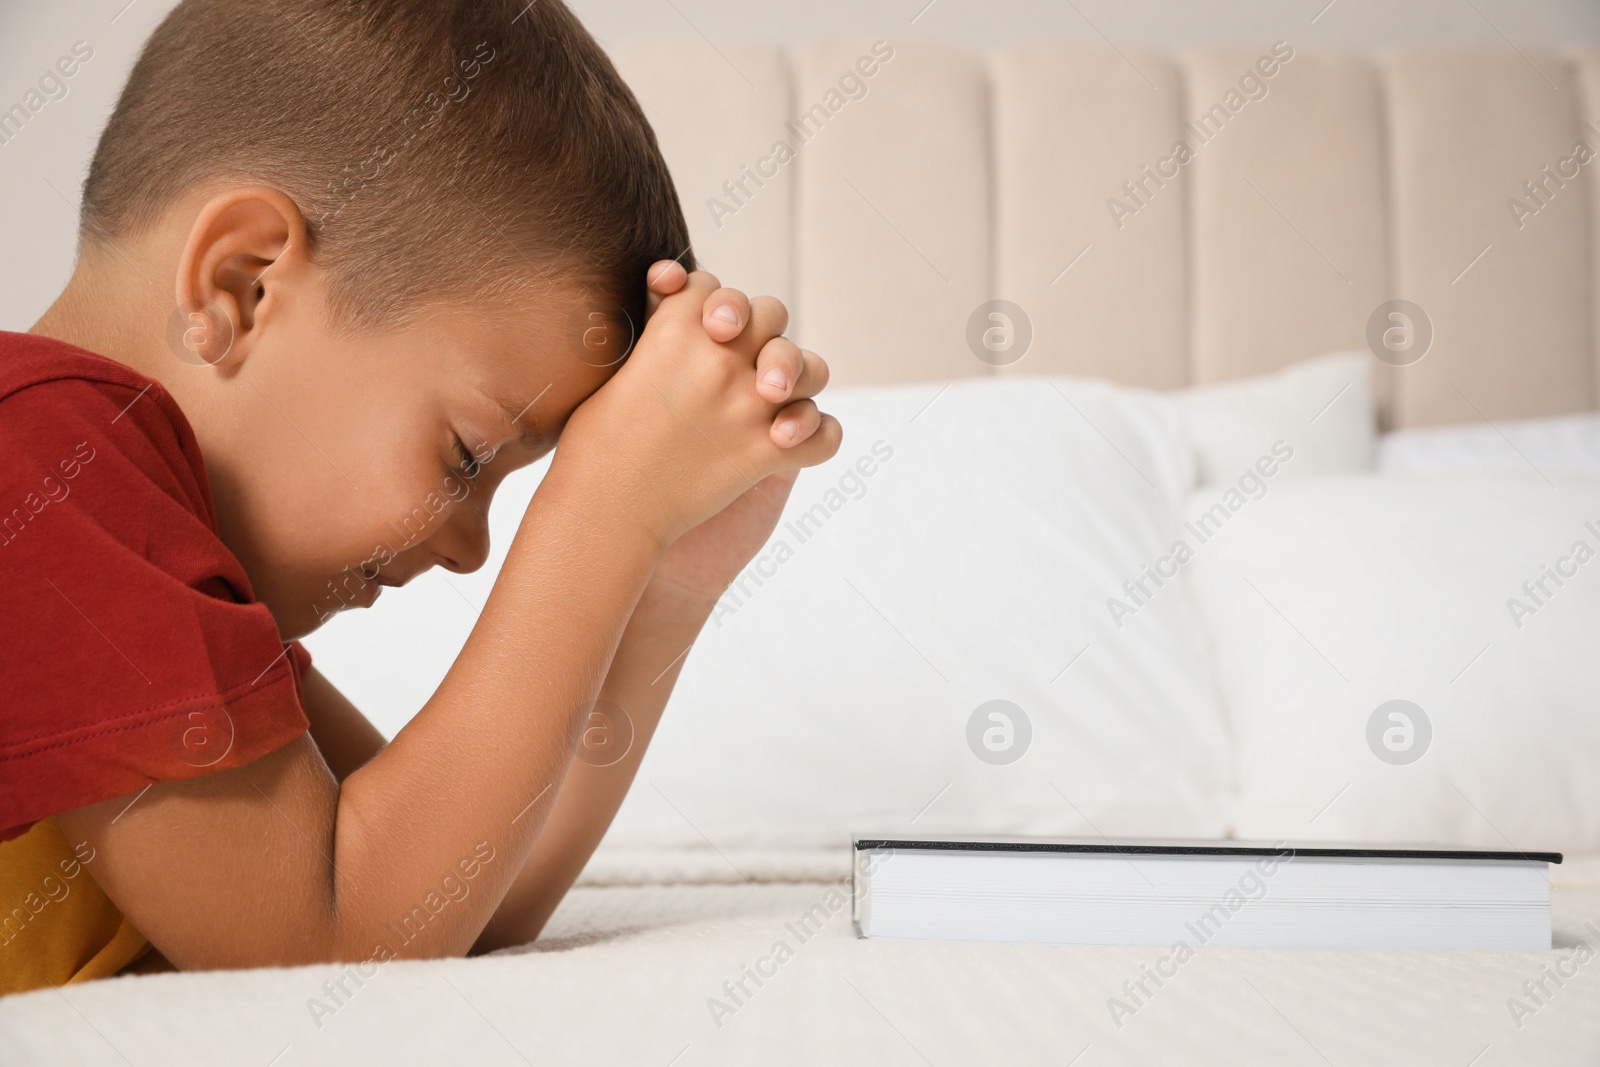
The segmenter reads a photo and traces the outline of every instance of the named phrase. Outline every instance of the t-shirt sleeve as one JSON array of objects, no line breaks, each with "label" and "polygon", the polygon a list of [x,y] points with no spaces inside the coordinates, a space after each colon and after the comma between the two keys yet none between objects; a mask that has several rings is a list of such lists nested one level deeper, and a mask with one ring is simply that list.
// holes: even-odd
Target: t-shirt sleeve
[{"label": "t-shirt sleeve", "polygon": [[218,537],[202,464],[171,399],[113,383],[70,378],[34,384],[0,400],[0,647],[7,693],[0,716],[0,840],[16,836],[40,818],[143,789],[154,782],[189,778],[247,764],[306,732],[299,679],[310,661],[300,646],[284,644],[268,607],[254,600],[244,569]]}]

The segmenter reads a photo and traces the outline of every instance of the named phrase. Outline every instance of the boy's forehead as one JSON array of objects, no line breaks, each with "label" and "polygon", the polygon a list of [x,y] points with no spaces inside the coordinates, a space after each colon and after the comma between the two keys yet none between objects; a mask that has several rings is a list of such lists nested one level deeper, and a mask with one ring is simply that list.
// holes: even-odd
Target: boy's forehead
[{"label": "boy's forehead", "polygon": [[587,303],[586,290],[573,291],[564,286],[503,302],[490,313],[457,305],[446,311],[444,345],[452,354],[446,363],[466,372],[471,386],[497,410],[506,428],[526,441],[551,440],[573,410],[612,376],[616,367],[598,367],[582,352],[574,351],[569,320],[580,318]]}]

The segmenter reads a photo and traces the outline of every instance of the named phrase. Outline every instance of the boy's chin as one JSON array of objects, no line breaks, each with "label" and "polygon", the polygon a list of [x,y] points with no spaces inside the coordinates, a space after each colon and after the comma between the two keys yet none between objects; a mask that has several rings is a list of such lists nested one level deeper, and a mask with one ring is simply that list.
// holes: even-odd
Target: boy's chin
[{"label": "boy's chin", "polygon": [[371,607],[378,599],[384,587],[378,580],[366,580],[345,572],[342,583],[325,582],[319,586],[306,582],[302,588],[275,590],[273,594],[259,596],[271,612],[278,626],[281,638],[286,642],[299,639],[313,633],[336,616],[348,611]]},{"label": "boy's chin", "polygon": [[319,629],[333,615],[329,613],[320,617],[313,611],[303,609],[298,611],[286,612],[273,611],[274,617],[278,625],[281,639],[285,642],[293,641],[305,637]]}]

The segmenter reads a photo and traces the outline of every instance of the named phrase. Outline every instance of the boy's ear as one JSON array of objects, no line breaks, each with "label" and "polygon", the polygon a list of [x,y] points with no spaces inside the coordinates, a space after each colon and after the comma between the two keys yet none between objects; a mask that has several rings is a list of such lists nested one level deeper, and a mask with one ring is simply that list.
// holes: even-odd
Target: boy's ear
[{"label": "boy's ear", "polygon": [[292,199],[276,189],[254,186],[231,189],[208,200],[194,219],[179,259],[175,293],[177,305],[169,337],[176,355],[188,362],[210,364],[231,375],[244,363],[275,310],[283,305],[285,291],[305,282],[307,231],[305,219]]}]

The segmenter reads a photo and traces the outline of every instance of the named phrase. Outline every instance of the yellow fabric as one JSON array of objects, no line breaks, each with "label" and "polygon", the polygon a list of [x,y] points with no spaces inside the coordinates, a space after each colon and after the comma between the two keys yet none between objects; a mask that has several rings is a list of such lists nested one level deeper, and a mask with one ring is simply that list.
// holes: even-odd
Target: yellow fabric
[{"label": "yellow fabric", "polygon": [[89,874],[95,852],[86,842],[71,848],[54,818],[39,821],[24,835],[0,844],[0,972],[0,995],[112,976],[145,954],[150,944],[119,911]]}]

